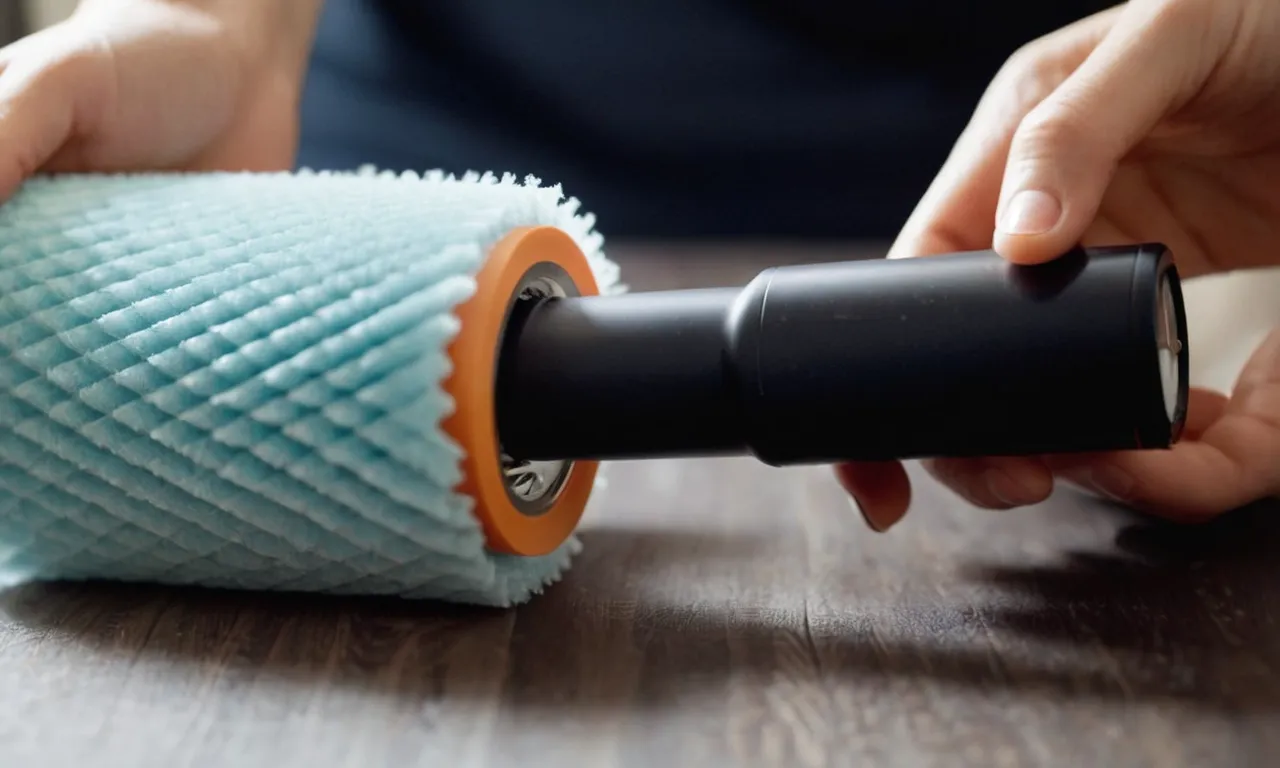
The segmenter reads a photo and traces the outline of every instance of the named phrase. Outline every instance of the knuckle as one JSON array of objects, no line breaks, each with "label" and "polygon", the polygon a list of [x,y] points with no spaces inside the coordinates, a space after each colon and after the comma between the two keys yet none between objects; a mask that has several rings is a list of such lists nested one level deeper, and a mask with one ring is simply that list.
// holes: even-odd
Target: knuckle
[{"label": "knuckle", "polygon": [[1036,40],[1019,47],[1008,57],[997,74],[995,81],[1001,88],[1018,90],[1023,87],[1041,82],[1045,73],[1049,69],[1043,41]]},{"label": "knuckle", "polygon": [[1149,8],[1149,25],[1160,27],[1184,28],[1189,24],[1202,24],[1206,18],[1206,11],[1214,11],[1213,2],[1204,0],[1147,0],[1146,4]]},{"label": "knuckle", "polygon": [[1037,106],[1063,82],[1069,72],[1064,70],[1062,61],[1051,39],[1046,37],[1035,40],[1022,46],[1009,56],[990,84],[990,92],[1017,114],[1026,114]]},{"label": "knuckle", "polygon": [[66,92],[92,76],[88,69],[88,60],[85,55],[77,52],[62,52],[43,60],[24,62],[23,71],[24,93],[31,96],[53,92]]},{"label": "knuckle", "polygon": [[1012,75],[1019,75],[1039,69],[1047,57],[1050,44],[1051,36],[1040,36],[1020,45],[1007,57],[1002,70]]},{"label": "knuckle", "polygon": [[92,76],[104,64],[102,51],[97,46],[79,46],[69,49],[51,61],[46,68],[46,75],[50,80],[68,84],[80,81]]},{"label": "knuckle", "polygon": [[1088,129],[1088,122],[1081,109],[1068,100],[1055,100],[1042,103],[1033,108],[1022,121],[1015,133],[1013,143],[1017,154],[1032,159],[1043,159],[1047,156],[1081,151],[1094,138]]}]

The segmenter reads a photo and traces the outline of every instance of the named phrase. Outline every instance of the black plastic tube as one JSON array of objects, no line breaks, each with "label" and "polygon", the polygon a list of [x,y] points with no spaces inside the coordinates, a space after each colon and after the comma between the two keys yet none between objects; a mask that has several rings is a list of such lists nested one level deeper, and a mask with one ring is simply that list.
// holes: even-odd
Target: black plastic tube
[{"label": "black plastic tube", "polygon": [[[1076,250],[1044,266],[1014,266],[989,251],[910,259],[865,261],[772,268],[742,288],[641,293],[619,296],[545,299],[512,316],[499,362],[496,406],[499,436],[506,452],[520,460],[649,458],[750,454],[771,465],[949,456],[998,455],[1169,447],[1179,438],[1185,413],[1188,364],[1185,311],[1174,263],[1164,246],[1148,245]],[[1162,373],[1161,348],[1175,367]]]}]

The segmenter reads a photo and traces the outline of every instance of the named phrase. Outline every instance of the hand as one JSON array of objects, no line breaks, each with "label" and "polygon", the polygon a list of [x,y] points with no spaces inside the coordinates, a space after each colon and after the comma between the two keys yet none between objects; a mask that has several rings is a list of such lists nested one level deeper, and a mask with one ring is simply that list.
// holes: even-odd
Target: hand
[{"label": "hand", "polygon": [[[990,85],[954,150],[892,247],[892,259],[992,247],[1015,264],[1044,262],[1074,246],[1158,240],[1170,245],[1184,277],[1280,264],[1280,3],[1251,0],[1133,0],[1037,40],[1014,55]],[[1280,336],[1277,332],[1258,349],[1230,396],[1198,389],[1191,393],[1185,438],[1172,451],[928,461],[925,465],[934,477],[978,507],[1009,508],[1044,501],[1058,477],[1164,518],[1199,522],[1280,491]],[[912,490],[900,463],[842,465],[836,472],[873,529],[885,530],[906,514]]]},{"label": "hand", "polygon": [[156,170],[288,170],[296,153],[298,103],[306,60],[319,10],[319,0],[186,0],[84,0],[70,19],[19,40],[0,50],[0,200],[6,200],[33,173]]}]

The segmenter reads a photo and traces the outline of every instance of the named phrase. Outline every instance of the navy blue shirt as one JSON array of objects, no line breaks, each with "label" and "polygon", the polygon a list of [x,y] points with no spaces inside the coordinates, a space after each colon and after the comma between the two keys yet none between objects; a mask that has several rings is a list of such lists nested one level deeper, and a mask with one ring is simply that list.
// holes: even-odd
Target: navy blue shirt
[{"label": "navy blue shirt", "polygon": [[1109,4],[1087,0],[946,3],[930,0],[326,0],[304,98],[300,164],[318,168],[353,168],[367,162],[397,170],[435,168],[532,174],[559,184],[599,215],[601,230],[612,237],[891,237],[923,193],[995,71],[1017,46]]}]

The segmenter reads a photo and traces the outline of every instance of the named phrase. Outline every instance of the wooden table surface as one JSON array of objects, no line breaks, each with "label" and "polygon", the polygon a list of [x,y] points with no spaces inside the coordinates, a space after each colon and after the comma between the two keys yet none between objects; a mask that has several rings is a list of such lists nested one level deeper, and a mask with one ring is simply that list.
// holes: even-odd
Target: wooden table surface
[{"label": "wooden table surface", "polygon": [[[0,602],[0,766],[233,766],[240,768],[359,766],[708,766],[720,759],[736,765],[1259,766],[1280,764],[1280,508],[1263,504],[1198,529],[1161,525],[1065,491],[1036,508],[996,513],[973,509],[941,490],[913,468],[917,498],[910,517],[886,535],[867,530],[824,468],[774,470],[747,459],[614,464],[581,529],[585,550],[563,582],[527,606],[506,612],[422,604],[102,585],[41,585],[15,590]],[[742,282],[768,261],[836,257],[857,252],[639,249],[617,253],[635,289]]]}]

